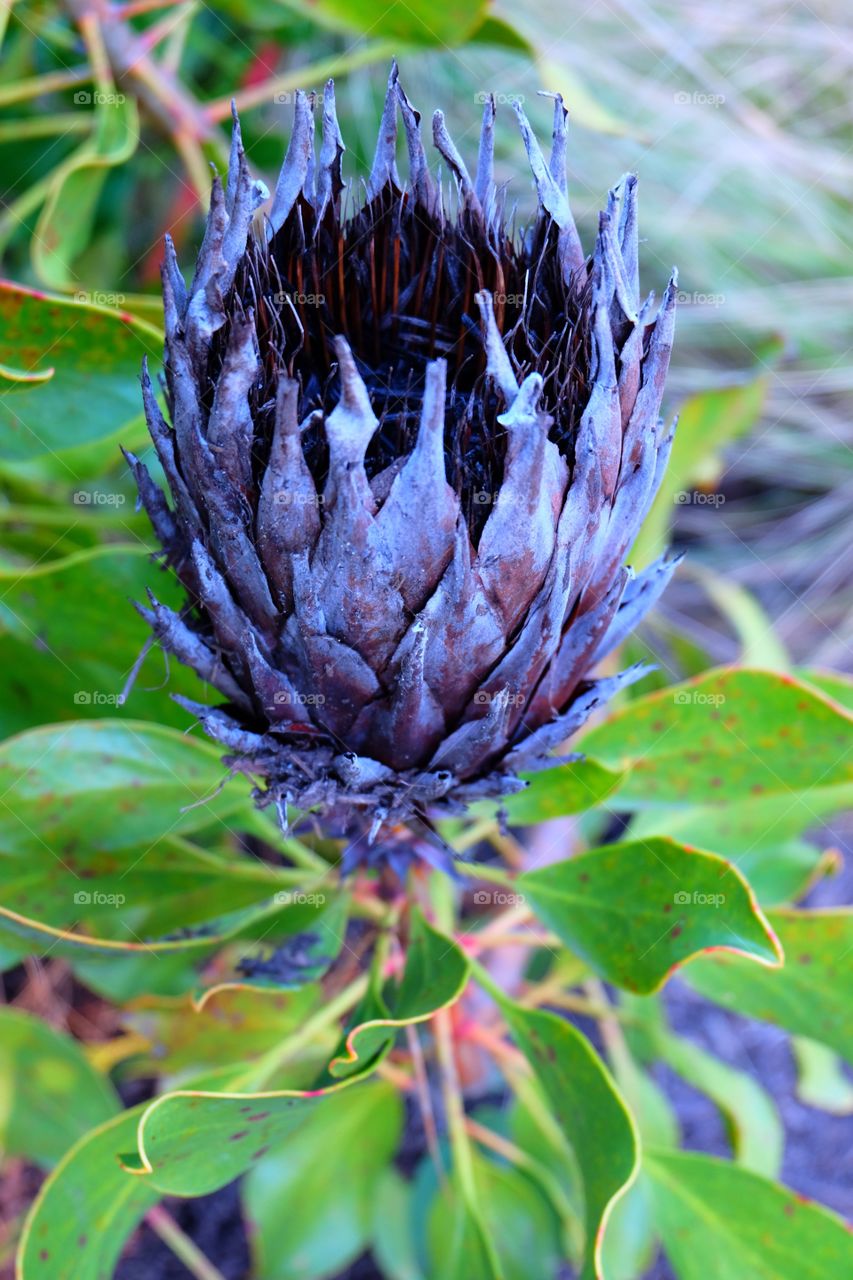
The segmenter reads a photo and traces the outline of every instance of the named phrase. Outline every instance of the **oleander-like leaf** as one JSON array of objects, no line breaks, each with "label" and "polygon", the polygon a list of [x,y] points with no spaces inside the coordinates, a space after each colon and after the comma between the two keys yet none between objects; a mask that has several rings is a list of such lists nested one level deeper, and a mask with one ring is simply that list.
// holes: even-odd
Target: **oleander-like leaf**
[{"label": "oleander-like leaf", "polygon": [[19,1248],[18,1265],[19,1280],[102,1280],[113,1275],[114,1267],[128,1238],[148,1209],[160,1199],[160,1194],[148,1181],[130,1176],[119,1166],[118,1155],[132,1142],[144,1104],[110,1119],[86,1135],[66,1154],[43,1185],[27,1217]]},{"label": "oleander-like leaf", "polygon": [[52,1165],[88,1130],[108,1119],[119,1109],[119,1099],[108,1080],[91,1066],[78,1042],[30,1014],[16,1008],[0,1008],[0,1150],[7,1155],[19,1155],[38,1164]]},{"label": "oleander-like leaf", "polygon": [[573,1150],[583,1184],[585,1207],[585,1250],[581,1280],[598,1280],[601,1275],[601,1251],[604,1228],[612,1208],[636,1176],[638,1159],[638,1137],[633,1120],[611,1076],[586,1038],[564,1019],[548,1012],[527,1009],[503,997],[498,1004],[516,1043],[527,1058],[551,1108]]},{"label": "oleander-like leaf", "polygon": [[330,1076],[334,1078],[351,1078],[373,1068],[390,1050],[400,1028],[426,1020],[436,1012],[454,1003],[464,990],[469,974],[469,962],[464,952],[444,934],[432,926],[419,911],[413,911],[404,973],[399,983],[390,982],[379,992],[373,987],[367,994],[330,1065]]},{"label": "oleander-like leaf", "polygon": [[82,445],[109,441],[109,458],[114,457],[119,435],[127,447],[143,437],[137,427],[142,421],[139,394],[139,372],[144,354],[159,363],[163,336],[157,328],[122,311],[37,292],[8,281],[0,281],[0,330],[3,334],[0,359],[24,373],[44,370],[47,352],[55,376],[37,385],[0,390],[0,459],[23,461],[70,450]]},{"label": "oleander-like leaf", "polygon": [[686,969],[683,976],[700,994],[738,1013],[775,1024],[795,1034],[806,1036],[833,1048],[849,1062],[853,1062],[853,1016],[850,995],[853,985],[853,908],[821,910],[777,909],[767,915],[785,950],[786,962],[780,970],[761,969],[735,956],[718,956],[698,959]]},{"label": "oleander-like leaf", "polygon": [[829,788],[853,781],[853,758],[850,753],[852,716],[836,702],[792,677],[757,670],[721,669],[633,701],[583,737],[580,747],[610,768],[627,772],[616,793],[619,805],[642,808],[652,804],[726,804],[761,795],[786,797],[813,787]]},{"label": "oleander-like leaf", "polygon": [[773,905],[793,901],[800,896],[827,861],[822,849],[799,837],[809,828],[818,828],[826,818],[853,805],[853,784],[788,794],[781,803],[779,796],[758,796],[732,804],[660,808],[637,812],[630,825],[631,838],[665,834],[685,843],[696,844],[726,856],[744,874],[762,905]]},{"label": "oleander-like leaf", "polygon": [[[0,728],[3,737],[48,722],[112,715],[154,720],[185,728],[188,714],[174,703],[170,695],[179,692],[198,701],[221,701],[221,695],[203,685],[187,667],[172,662],[167,679],[164,657],[157,646],[147,655],[126,701],[119,701],[128,676],[150,632],[130,602],[146,600],[146,587],[151,587],[165,604],[175,608],[181,597],[173,578],[156,570],[144,545],[98,546],[22,571],[19,565],[0,568]],[[96,521],[86,507],[69,509],[68,521]],[[104,643],[106,619],[109,623],[109,644]]]},{"label": "oleander-like leaf", "polygon": [[248,1174],[242,1188],[257,1274],[268,1280],[317,1280],[337,1274],[365,1249],[370,1237],[379,1178],[393,1157],[402,1129],[403,1112],[399,1092],[386,1082],[376,1081],[329,1097],[290,1134],[285,1144],[270,1151]]},{"label": "oleander-like leaf", "polygon": [[603,847],[578,857],[523,874],[516,880],[516,888],[530,903],[539,918],[600,976],[632,992],[647,993],[659,988],[676,967],[703,950],[717,948],[740,951],[765,965],[779,965],[782,953],[747,883],[727,860],[661,837]]},{"label": "oleander-like leaf", "polygon": [[235,781],[216,794],[225,774],[216,747],[163,726],[137,721],[102,720],[41,726],[0,743],[0,845],[7,854],[43,856],[51,852],[68,858],[84,847],[94,852],[147,847],[166,835],[190,832],[229,818],[249,808],[246,785]]},{"label": "oleander-like leaf", "polygon": [[138,103],[133,95],[116,93],[114,85],[108,81],[102,84],[95,96],[92,133],[75,152],[59,165],[52,176],[45,204],[30,242],[32,260],[40,279],[51,288],[69,288],[76,282],[73,270],[74,262],[89,244],[99,198],[109,169],[121,164],[133,155],[139,140]]},{"label": "oleander-like leaf", "polygon": [[645,1153],[644,1166],[652,1185],[655,1220],[667,1253],[680,1280],[819,1280],[853,1274],[853,1235],[833,1213],[779,1185],[729,1162],[698,1154],[653,1151]]},{"label": "oleander-like leaf", "polygon": [[[561,1260],[556,1218],[540,1189],[525,1173],[510,1165],[500,1165],[476,1155],[473,1160],[473,1176],[481,1227],[473,1220],[453,1182],[449,1190],[437,1188],[429,1211],[428,1232],[431,1275],[456,1280],[525,1280],[555,1275]],[[478,1231],[484,1232],[494,1256],[478,1241]]]}]

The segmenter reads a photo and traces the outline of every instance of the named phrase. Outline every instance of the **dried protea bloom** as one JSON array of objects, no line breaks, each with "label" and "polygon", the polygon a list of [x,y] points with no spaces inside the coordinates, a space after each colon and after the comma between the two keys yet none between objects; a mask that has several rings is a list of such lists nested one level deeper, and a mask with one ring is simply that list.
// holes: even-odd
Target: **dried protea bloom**
[{"label": "dried protea bloom", "polygon": [[[673,333],[674,280],[657,311],[639,298],[635,178],[628,175],[609,197],[591,258],[582,249],[566,197],[566,111],[557,97],[550,157],[546,160],[519,104],[515,108],[538,197],[538,214],[521,235],[513,235],[493,173],[494,101],[486,100],[474,178],[436,111],[432,138],[452,178],[449,191],[432,174],[414,111],[392,70],[372,170],[365,186],[345,188],[333,85],[323,95],[321,147],[315,158],[314,96],[298,93],[288,153],[265,218],[252,221],[268,192],[249,175],[236,116],[226,189],[215,179],[207,227],[191,287],[186,288],[168,240],[164,272],[167,426],[144,375],[147,422],[171,492],[171,506],[132,456],[143,505],[189,600],[179,615],[155,601],[144,611],[163,647],[220,691],[227,705],[213,709],[187,704],[235,767],[263,780],[258,800],[341,816],[382,843],[396,823],[520,789],[520,773],[558,763],[552,751],[575,733],[594,708],[641,671],[595,679],[590,674],[657,598],[674,568],[665,558],[634,578],[623,564],[665,467],[671,436],[658,415]],[[400,180],[395,159],[398,117],[408,148],[408,182]]]}]

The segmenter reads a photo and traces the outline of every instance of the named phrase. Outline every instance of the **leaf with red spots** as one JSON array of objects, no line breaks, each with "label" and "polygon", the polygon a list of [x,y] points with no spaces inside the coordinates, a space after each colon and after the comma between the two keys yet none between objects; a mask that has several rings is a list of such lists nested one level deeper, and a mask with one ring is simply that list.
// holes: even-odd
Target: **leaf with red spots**
[{"label": "leaf with red spots", "polygon": [[723,668],[636,700],[584,736],[579,747],[612,769],[627,771],[616,793],[616,803],[627,808],[678,803],[726,804],[761,794],[786,796],[815,787],[828,788],[853,781],[853,715],[812,686],[786,676],[758,670]]},{"label": "leaf with red spots", "polygon": [[688,966],[683,976],[700,994],[740,1014],[776,1024],[786,1030],[819,1041],[840,1053],[849,1062],[853,1062],[853,1011],[850,994],[853,989],[853,908],[822,910],[779,909],[768,912],[768,919],[785,950],[785,967],[775,971],[762,969],[732,955],[701,959]]},{"label": "leaf with red spots", "polygon": [[246,784],[234,782],[220,790],[225,774],[218,749],[201,740],[155,724],[136,721],[104,720],[41,726],[0,743],[0,839],[5,853],[43,857],[44,853],[69,854],[85,845],[92,852],[147,847],[166,834],[181,834],[204,828],[250,809]]},{"label": "leaf with red spots", "polygon": [[102,1280],[113,1275],[114,1267],[129,1236],[147,1211],[160,1197],[160,1193],[143,1179],[131,1177],[123,1171],[118,1162],[119,1153],[132,1143],[140,1115],[144,1112],[144,1104],[110,1120],[91,1131],[68,1152],[43,1185],[27,1216],[19,1248],[18,1265],[19,1280]]},{"label": "leaf with red spots", "polygon": [[0,459],[26,461],[98,443],[103,446],[103,462],[118,460],[118,441],[129,447],[145,439],[138,377],[144,355],[159,363],[163,337],[156,327],[110,307],[94,305],[58,296],[46,296],[8,281],[0,281],[0,361],[14,367],[21,375],[43,372],[47,363],[55,369],[52,378],[32,385],[0,383]]},{"label": "leaf with red spots", "polygon": [[680,845],[667,838],[652,838],[602,847],[589,853],[521,875],[515,883],[517,891],[529,901],[538,917],[600,976],[632,992],[647,993],[658,989],[676,967],[701,951],[714,947],[742,952],[764,965],[775,966],[781,962],[781,951],[746,881],[731,864],[719,856]]},{"label": "leaf with red spots", "polygon": [[653,1150],[645,1152],[642,1164],[651,1184],[654,1217],[666,1252],[680,1280],[820,1280],[853,1275],[853,1235],[833,1213],[769,1180],[726,1161],[699,1154]]}]

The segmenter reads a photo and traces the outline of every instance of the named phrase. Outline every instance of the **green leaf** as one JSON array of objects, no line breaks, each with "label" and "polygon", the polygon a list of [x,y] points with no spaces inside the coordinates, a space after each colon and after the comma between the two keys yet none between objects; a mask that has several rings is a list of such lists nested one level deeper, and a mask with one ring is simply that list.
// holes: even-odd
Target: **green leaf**
[{"label": "green leaf", "polygon": [[853,987],[853,909],[799,911],[791,909],[776,909],[767,916],[784,949],[786,958],[783,968],[773,971],[749,964],[738,957],[722,956],[697,960],[686,969],[683,975],[692,987],[711,1000],[741,1014],[779,1025],[792,1033],[814,1039],[836,1050],[849,1062],[853,1062],[853,1019],[851,1015],[850,992]]},{"label": "green leaf", "polygon": [[323,1089],[300,1090],[296,1089],[243,1092],[185,1089],[165,1094],[149,1104],[141,1116],[136,1137],[138,1153],[121,1157],[131,1177],[139,1177],[165,1194],[199,1196],[221,1188],[264,1158],[272,1148],[284,1142],[335,1092],[365,1087],[348,1081]]},{"label": "green leaf", "polygon": [[71,858],[84,849],[100,852],[147,847],[165,835],[191,832],[235,815],[249,806],[244,786],[231,784],[215,795],[225,773],[215,747],[162,726],[134,721],[105,720],[41,726],[0,743],[0,779],[4,788],[0,801],[0,845],[7,854],[44,856],[49,850]]},{"label": "green leaf", "polygon": [[853,761],[843,759],[851,740],[851,715],[811,687],[786,676],[755,670],[723,668],[663,691],[633,701],[583,737],[581,748],[611,768],[628,771],[617,793],[619,805],[643,807],[663,803],[729,803],[763,794],[784,796],[813,787],[825,788],[853,781]]},{"label": "green leaf", "polygon": [[853,1274],[853,1237],[841,1220],[821,1206],[736,1165],[704,1155],[647,1151],[643,1164],[652,1182],[655,1220],[679,1280],[819,1280]]},{"label": "green leaf", "polygon": [[842,1063],[838,1056],[825,1046],[815,1041],[800,1036],[792,1038],[791,1045],[797,1069],[797,1097],[806,1105],[837,1115],[848,1115],[853,1113],[853,1084],[844,1073]]},{"label": "green leaf", "polygon": [[561,1261],[556,1220],[552,1209],[536,1184],[517,1168],[475,1156],[473,1160],[473,1176],[482,1225],[497,1258],[499,1270],[482,1254],[470,1269],[469,1241],[477,1247],[471,1219],[456,1196],[438,1187],[430,1211],[428,1228],[432,1274],[460,1280],[488,1280],[497,1275],[502,1280],[524,1280],[555,1275]]},{"label": "green leaf", "polygon": [[[407,44],[450,48],[463,44],[482,23],[486,15],[486,0],[476,0],[463,7],[438,8],[427,0],[357,0],[314,0],[310,9],[311,20],[333,31],[351,33],[363,38],[366,33],[381,33],[383,40],[397,40]],[[283,0],[304,16],[305,10],[299,0]]]},{"label": "green leaf", "polygon": [[818,826],[821,820],[834,812],[848,808],[853,800],[853,786],[849,785],[815,789],[785,797],[781,805],[778,796],[759,796],[730,805],[658,809],[638,812],[630,825],[632,839],[664,833],[684,843],[697,844],[725,855],[744,874],[762,905],[772,905],[797,900],[828,860],[819,848],[797,837],[806,829]]},{"label": "green leaf", "polygon": [[72,265],[89,244],[98,202],[108,170],[123,163],[133,155],[139,140],[139,125],[137,105],[133,95],[116,93],[112,85],[105,85],[91,93],[87,90],[81,91],[74,100],[83,94],[95,100],[92,136],[54,171],[45,204],[30,242],[32,259],[37,275],[50,288],[72,288],[76,283]]},{"label": "green leaf", "polygon": [[117,434],[127,444],[139,434],[137,424],[142,420],[139,375],[144,354],[158,363],[162,352],[162,333],[152,325],[114,309],[41,294],[7,281],[0,281],[0,360],[24,372],[43,370],[47,353],[56,375],[38,385],[0,391],[0,459],[27,460],[97,442],[110,442],[110,459],[117,448]]},{"label": "green leaf", "polygon": [[[130,602],[144,600],[149,585],[166,605],[177,606],[181,594],[174,579],[153,567],[145,546],[99,546],[23,571],[18,567],[0,568],[0,647],[0,736],[52,721],[127,714],[185,728],[189,715],[171,699],[178,692],[199,701],[222,699],[181,664],[171,663],[168,673],[159,647],[146,656],[126,703],[119,700],[125,681],[151,632]],[[97,518],[88,507],[69,507],[68,520],[97,525]]]},{"label": "green leaf", "polygon": [[378,1183],[374,1204],[374,1215],[371,1248],[386,1280],[425,1280],[419,1265],[413,1233],[414,1224],[411,1183],[404,1178],[391,1166],[383,1171]]},{"label": "green leaf", "polygon": [[491,815],[499,808],[505,810],[510,825],[519,826],[531,824],[557,817],[586,811],[599,805],[615,790],[622,776],[594,760],[588,759],[549,769],[527,776],[528,786],[526,790],[503,798],[498,802],[480,802],[470,808],[473,814]]},{"label": "green leaf", "polygon": [[652,838],[609,846],[520,876],[514,884],[530,902],[538,917],[600,976],[631,991],[646,993],[658,989],[678,965],[703,950],[714,947],[739,951],[766,965],[778,965],[782,954],[746,882],[732,865],[718,856],[683,846],[666,838]]},{"label": "green leaf", "polygon": [[502,996],[497,1002],[520,1051],[526,1056],[551,1108],[573,1150],[584,1186],[586,1244],[581,1280],[590,1280],[601,1275],[601,1243],[604,1226],[614,1204],[633,1180],[637,1172],[638,1138],[633,1120],[609,1073],[587,1040],[568,1022],[552,1013],[526,1009]]},{"label": "green leaf", "polygon": [[289,1135],[286,1144],[271,1151],[249,1172],[242,1188],[257,1273],[267,1280],[316,1280],[339,1273],[364,1250],[369,1240],[379,1179],[394,1154],[402,1128],[402,1104],[396,1089],[384,1082],[376,1082],[329,1097]]},{"label": "green leaf", "polygon": [[441,1276],[443,1280],[507,1280],[495,1256],[494,1242],[490,1238],[482,1218],[477,1216],[455,1178],[450,1182],[446,1191],[434,1197],[427,1224],[429,1253],[433,1273]]},{"label": "green leaf", "polygon": [[640,568],[662,554],[669,542],[669,532],[677,504],[688,500],[700,489],[707,489],[716,482],[722,468],[721,448],[747,433],[761,413],[767,391],[768,375],[764,374],[752,380],[740,382],[732,386],[698,393],[688,398],[681,407],[671,455],[663,481],[631,555],[631,563]]},{"label": "green leaf", "polygon": [[813,686],[848,710],[853,712],[853,679],[844,673],[814,668],[802,668],[795,673],[803,682]]},{"label": "green leaf", "polygon": [[52,1165],[89,1129],[109,1118],[119,1109],[119,1099],[107,1080],[91,1066],[78,1042],[31,1015],[17,1009],[3,1008],[0,1012],[0,1148],[7,1155],[19,1155],[40,1164]]},{"label": "green leaf", "polygon": [[338,1053],[330,1064],[330,1076],[334,1078],[351,1078],[372,1069],[390,1050],[400,1028],[426,1020],[439,1010],[456,1002],[467,984],[470,965],[465,953],[447,936],[433,927],[418,910],[412,913],[410,937],[404,973],[399,985],[389,982],[381,992],[370,991],[346,1035]]},{"label": "green leaf", "polygon": [[69,1151],[43,1185],[27,1217],[19,1249],[19,1280],[104,1280],[111,1275],[125,1243],[148,1209],[159,1200],[159,1192],[143,1179],[127,1175],[119,1165],[118,1154],[132,1144],[139,1117],[145,1104],[111,1119],[90,1132]]},{"label": "green leaf", "polygon": [[133,1075],[168,1075],[250,1063],[267,1053],[299,1027],[306,1018],[320,1006],[322,995],[320,986],[312,985],[288,992],[233,986],[211,989],[200,1004],[187,996],[167,1000],[146,996],[136,1001],[122,1019],[126,1027],[145,1037],[149,1044],[147,1052],[139,1056],[131,1069]]}]

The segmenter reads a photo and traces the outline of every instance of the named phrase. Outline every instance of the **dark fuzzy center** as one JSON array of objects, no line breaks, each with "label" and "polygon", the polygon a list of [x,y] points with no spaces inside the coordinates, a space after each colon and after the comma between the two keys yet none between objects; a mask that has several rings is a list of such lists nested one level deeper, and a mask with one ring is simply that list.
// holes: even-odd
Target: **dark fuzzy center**
[{"label": "dark fuzzy center", "polygon": [[[254,308],[263,369],[255,404],[259,465],[263,465],[278,377],[283,370],[301,383],[300,417],[317,408],[329,413],[339,398],[339,388],[331,339],[338,333],[348,338],[380,424],[368,451],[367,468],[371,479],[410,451],[418,428],[427,362],[442,355],[448,362],[445,441],[448,479],[460,494],[475,539],[501,483],[505,432],[496,419],[506,406],[501,395],[486,382],[481,325],[475,294],[484,288],[492,292],[496,319],[519,379],[535,369],[545,380],[544,406],[554,417],[551,437],[571,460],[575,426],[588,397],[589,333],[589,286],[562,280],[555,225],[544,217],[516,238],[502,222],[487,232],[481,220],[466,211],[438,220],[389,183],[380,195],[349,217],[330,204],[318,225],[312,205],[301,199],[272,240],[254,238],[237,273],[228,313]],[[327,456],[322,428],[310,428],[304,438],[306,457],[320,487],[325,479]],[[210,374],[213,387],[229,332],[227,324],[212,349]]]}]

